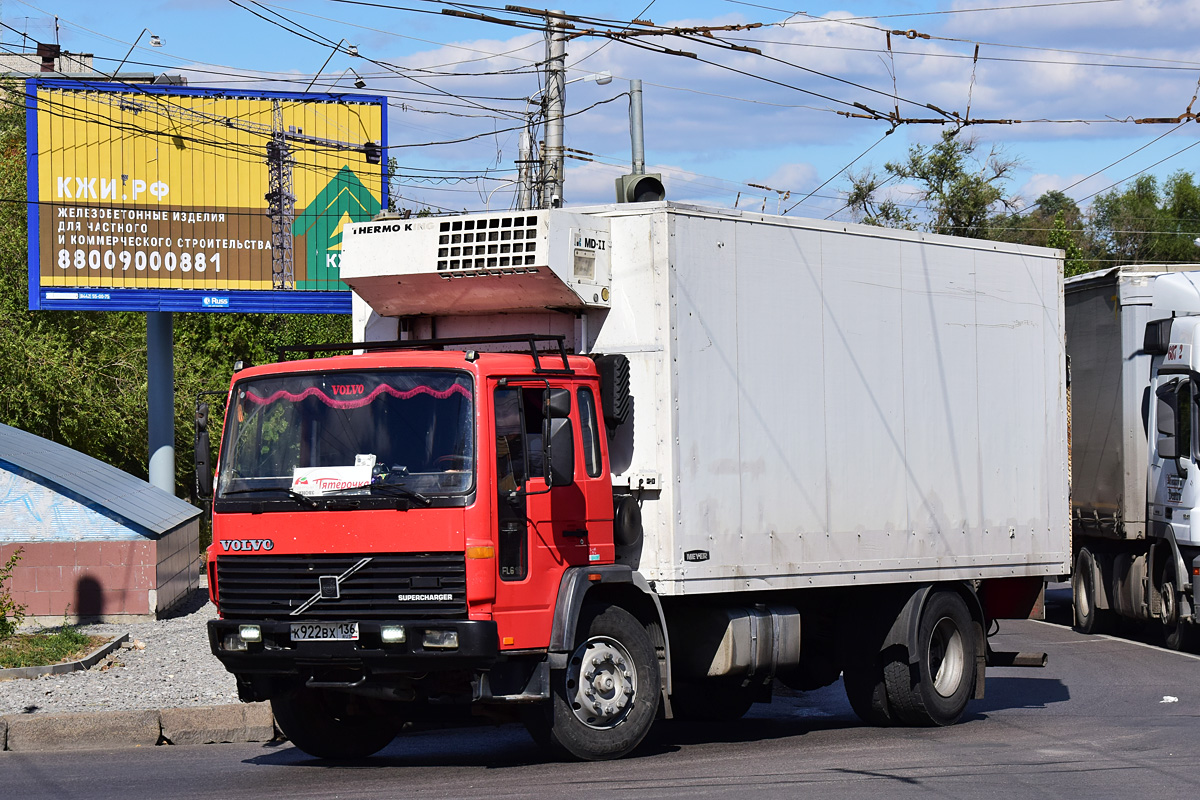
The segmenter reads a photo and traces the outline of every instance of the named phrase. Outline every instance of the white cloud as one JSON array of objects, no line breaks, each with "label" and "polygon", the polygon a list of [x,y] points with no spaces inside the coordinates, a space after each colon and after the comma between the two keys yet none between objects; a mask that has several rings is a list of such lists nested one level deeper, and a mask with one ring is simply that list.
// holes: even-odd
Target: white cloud
[{"label": "white cloud", "polygon": [[1072,198],[1083,198],[1105,189],[1111,184],[1112,180],[1103,174],[1087,177],[1083,174],[1066,176],[1053,174],[1035,173],[1021,186],[1018,193],[1026,205],[1033,203],[1044,193],[1053,190],[1062,191],[1068,187],[1072,187],[1065,192]]}]

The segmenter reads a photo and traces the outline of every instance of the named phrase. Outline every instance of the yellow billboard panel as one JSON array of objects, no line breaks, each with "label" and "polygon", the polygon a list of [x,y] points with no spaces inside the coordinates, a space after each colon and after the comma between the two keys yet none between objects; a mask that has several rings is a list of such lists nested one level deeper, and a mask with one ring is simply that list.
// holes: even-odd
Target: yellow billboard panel
[{"label": "yellow billboard panel", "polygon": [[381,143],[386,137],[386,103],[378,96],[245,92],[211,88],[98,84],[58,80],[31,80],[28,86],[37,103],[29,111],[31,220],[30,239],[31,306],[56,307],[55,298],[72,297],[60,289],[90,289],[84,297],[131,298],[125,290],[148,290],[156,299],[163,290],[298,292],[345,292],[338,275],[343,225],[372,218],[387,203]]}]

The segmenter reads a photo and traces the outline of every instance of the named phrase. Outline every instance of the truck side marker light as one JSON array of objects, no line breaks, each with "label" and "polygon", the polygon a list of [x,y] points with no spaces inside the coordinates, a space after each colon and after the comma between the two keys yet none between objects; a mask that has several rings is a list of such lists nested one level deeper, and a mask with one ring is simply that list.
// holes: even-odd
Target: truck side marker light
[{"label": "truck side marker light", "polygon": [[514,637],[509,636],[507,637],[503,637],[502,644],[506,646],[512,645],[516,642]]},{"label": "truck side marker light", "polygon": [[596,582],[602,581],[604,575],[597,573],[590,573],[586,576],[589,581]]},{"label": "truck side marker light", "polygon": [[467,548],[466,553],[466,558],[471,559],[489,559],[494,557],[495,553],[494,547],[490,546],[476,546]]},{"label": "truck side marker light", "polygon": [[383,624],[380,628],[381,639],[383,643],[393,644],[396,643],[402,643],[406,641],[406,632],[404,626],[400,625]]}]

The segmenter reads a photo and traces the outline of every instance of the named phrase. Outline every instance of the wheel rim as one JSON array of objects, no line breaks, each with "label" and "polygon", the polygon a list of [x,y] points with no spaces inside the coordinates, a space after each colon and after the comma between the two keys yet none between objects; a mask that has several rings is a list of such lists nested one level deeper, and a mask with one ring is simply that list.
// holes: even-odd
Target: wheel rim
[{"label": "wheel rim", "polygon": [[636,667],[628,652],[620,642],[607,637],[593,637],[581,645],[573,654],[567,676],[567,687],[571,696],[573,712],[580,722],[594,729],[610,729],[624,722],[633,706],[637,688],[637,676]]},{"label": "wheel rim", "polygon": [[935,625],[931,634],[928,651],[928,661],[933,679],[933,686],[939,695],[947,698],[953,696],[960,687],[965,669],[965,654],[962,635],[956,623],[950,617],[943,617]]},{"label": "wheel rim", "polygon": [[1085,618],[1091,613],[1091,602],[1086,579],[1081,573],[1081,569],[1077,566],[1075,577],[1073,584],[1073,597],[1077,611],[1080,617]]},{"label": "wheel rim", "polygon": [[1170,628],[1175,626],[1177,622],[1177,606],[1175,600],[1175,591],[1172,582],[1168,581],[1162,585],[1161,592],[1161,616],[1163,624]]}]

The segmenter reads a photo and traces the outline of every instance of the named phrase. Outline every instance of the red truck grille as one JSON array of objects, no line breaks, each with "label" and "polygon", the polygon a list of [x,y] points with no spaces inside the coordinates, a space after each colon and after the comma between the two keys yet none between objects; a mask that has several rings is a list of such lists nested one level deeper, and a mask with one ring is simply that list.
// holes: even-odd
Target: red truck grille
[{"label": "red truck grille", "polygon": [[[290,619],[309,618],[348,620],[465,619],[467,615],[465,581],[465,558],[463,553],[416,553],[404,554],[222,556],[215,560],[220,609],[225,619]],[[292,614],[324,590],[325,594],[298,615]],[[338,582],[331,578],[346,575]],[[363,559],[369,560],[354,570]]]}]

